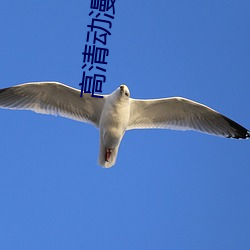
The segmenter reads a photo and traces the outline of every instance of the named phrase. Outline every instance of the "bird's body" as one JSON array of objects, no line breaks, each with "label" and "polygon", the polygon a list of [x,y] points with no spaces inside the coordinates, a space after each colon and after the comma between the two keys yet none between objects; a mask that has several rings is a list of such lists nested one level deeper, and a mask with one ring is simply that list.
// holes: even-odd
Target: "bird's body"
[{"label": "bird's body", "polygon": [[184,98],[177,97],[148,100],[130,99],[130,93],[127,85],[122,85],[109,95],[104,95],[103,98],[95,98],[88,94],[84,94],[80,98],[80,91],[63,84],[55,82],[38,82],[36,83],[27,83],[4,89],[0,89],[0,108],[32,110],[39,113],[46,114],[58,115],[83,122],[90,123],[95,126],[100,130],[100,147],[98,160],[98,164],[106,168],[112,167],[116,162],[119,146],[124,135],[127,130],[156,128],[180,130],[194,130],[206,133],[229,138],[237,138],[245,139],[250,137],[250,133],[247,129],[230,119],[220,114],[216,111],[204,105]]},{"label": "bird's body", "polygon": [[120,98],[120,91],[114,91],[111,95],[104,97],[105,101],[103,109],[106,112],[102,112],[100,119],[99,125],[100,133],[100,144],[99,157],[98,164],[102,166],[109,167],[115,163],[118,151],[119,146],[123,136],[126,131],[129,122],[130,114],[130,107],[128,98]]}]

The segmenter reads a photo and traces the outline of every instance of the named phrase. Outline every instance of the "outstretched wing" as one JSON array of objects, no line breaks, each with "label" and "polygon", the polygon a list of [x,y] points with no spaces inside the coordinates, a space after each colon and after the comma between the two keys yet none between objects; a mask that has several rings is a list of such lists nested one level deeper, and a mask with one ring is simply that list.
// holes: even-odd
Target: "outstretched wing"
[{"label": "outstretched wing", "polygon": [[180,97],[173,97],[175,98],[170,98],[146,100],[131,99],[131,111],[128,129],[137,129],[160,128],[179,130],[194,130],[206,133],[225,137],[240,138],[244,139],[250,136],[250,132],[245,128],[214,110],[202,104]]},{"label": "outstretched wing", "polygon": [[72,119],[83,122],[88,122],[98,127],[101,114],[105,98],[95,98],[88,94],[83,94],[80,98],[80,90],[75,89],[57,82],[33,82],[15,86],[10,88],[0,89],[0,107],[2,108],[24,110],[31,110],[39,113],[46,114],[57,115]]}]

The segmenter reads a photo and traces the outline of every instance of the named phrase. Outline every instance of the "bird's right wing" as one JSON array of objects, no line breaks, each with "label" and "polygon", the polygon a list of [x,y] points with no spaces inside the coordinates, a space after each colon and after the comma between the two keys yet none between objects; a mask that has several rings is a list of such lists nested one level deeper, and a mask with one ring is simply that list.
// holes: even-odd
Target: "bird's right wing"
[{"label": "bird's right wing", "polygon": [[80,97],[80,90],[75,89],[57,82],[35,82],[18,85],[10,88],[0,89],[0,107],[8,109],[29,110],[44,114],[58,115],[83,122],[88,122],[98,127],[100,117],[104,103],[104,98],[95,98],[88,94],[83,93],[83,97]]},{"label": "bird's right wing", "polygon": [[131,107],[129,124],[127,129],[160,128],[179,130],[194,130],[206,133],[225,137],[244,138],[250,137],[250,132],[242,126],[212,109],[202,104],[180,97],[172,97],[174,98],[169,98],[146,100],[130,99]]}]

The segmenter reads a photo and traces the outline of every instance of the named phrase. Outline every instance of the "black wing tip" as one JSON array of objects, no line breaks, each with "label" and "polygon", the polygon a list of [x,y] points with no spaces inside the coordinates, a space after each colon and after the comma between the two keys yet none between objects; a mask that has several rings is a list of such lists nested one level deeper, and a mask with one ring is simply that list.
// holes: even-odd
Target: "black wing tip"
[{"label": "black wing tip", "polygon": [[0,94],[5,92],[5,91],[9,89],[7,88],[2,88],[4,89],[0,89]]},{"label": "black wing tip", "polygon": [[223,116],[225,120],[229,123],[230,127],[234,129],[234,133],[231,133],[231,134],[227,136],[227,138],[240,139],[246,139],[250,137],[250,131],[245,128],[239,124],[232,120],[224,116]]}]

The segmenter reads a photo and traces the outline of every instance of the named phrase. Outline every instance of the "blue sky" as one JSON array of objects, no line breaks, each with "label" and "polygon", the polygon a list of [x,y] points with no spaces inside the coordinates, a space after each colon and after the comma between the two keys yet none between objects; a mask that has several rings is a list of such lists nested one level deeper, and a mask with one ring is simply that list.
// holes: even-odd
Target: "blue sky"
[{"label": "blue sky", "polygon": [[[224,139],[199,133],[161,130],[137,130],[127,132],[121,144],[116,167],[107,170],[97,166],[99,143],[98,131],[92,126],[63,118],[36,114],[28,111],[0,110],[1,127],[0,154],[0,248],[5,250],[20,249],[76,249],[193,249],[250,249],[250,190],[249,141]],[[159,0],[133,1],[116,1],[116,13],[108,43],[110,52],[106,75],[107,81],[103,86],[103,92],[109,94],[122,83],[127,84],[133,98],[156,98],[174,96],[181,96],[201,102],[217,110],[246,127],[250,128],[249,97],[249,86],[250,48],[249,44],[250,2],[246,0],[174,1]],[[58,81],[77,88],[82,76],[82,53],[90,20],[88,16],[90,0],[55,1],[13,0],[0,2],[0,63],[1,67],[0,88],[32,81]]]}]

